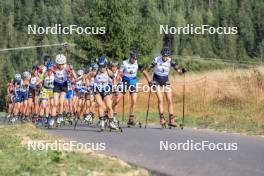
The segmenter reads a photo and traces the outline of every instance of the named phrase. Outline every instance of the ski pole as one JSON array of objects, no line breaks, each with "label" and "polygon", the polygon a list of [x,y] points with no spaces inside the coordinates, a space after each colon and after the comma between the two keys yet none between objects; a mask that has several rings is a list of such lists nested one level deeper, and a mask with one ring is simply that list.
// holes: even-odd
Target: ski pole
[{"label": "ski pole", "polygon": [[150,102],[151,90],[149,91],[148,102],[147,111],[146,115],[145,124],[145,128],[147,128],[148,119],[149,109]]},{"label": "ski pole", "polygon": [[182,116],[182,124],[181,122],[180,126],[183,131],[184,126],[185,112],[185,75],[184,73],[184,77],[183,92],[183,100],[182,113],[183,113]]},{"label": "ski pole", "polygon": [[123,97],[122,104],[122,109],[123,107],[122,112],[122,122],[124,122],[124,117],[125,109],[124,111],[125,101],[125,94],[123,94],[123,95],[122,99]]}]

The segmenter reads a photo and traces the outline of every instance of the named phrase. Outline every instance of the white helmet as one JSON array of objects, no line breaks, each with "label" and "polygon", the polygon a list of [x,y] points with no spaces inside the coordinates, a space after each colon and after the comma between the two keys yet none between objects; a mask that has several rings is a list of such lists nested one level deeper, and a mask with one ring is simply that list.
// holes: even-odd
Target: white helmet
[{"label": "white helmet", "polygon": [[77,71],[77,74],[78,76],[82,76],[84,74],[84,70],[81,69]]},{"label": "white helmet", "polygon": [[22,73],[22,77],[24,78],[28,78],[32,75],[27,71],[26,71]]},{"label": "white helmet", "polygon": [[21,79],[21,74],[17,73],[16,75],[15,73],[15,79],[16,81],[20,81]]},{"label": "white helmet", "polygon": [[56,63],[59,64],[66,64],[66,58],[63,54],[59,54],[57,55],[56,56]]}]

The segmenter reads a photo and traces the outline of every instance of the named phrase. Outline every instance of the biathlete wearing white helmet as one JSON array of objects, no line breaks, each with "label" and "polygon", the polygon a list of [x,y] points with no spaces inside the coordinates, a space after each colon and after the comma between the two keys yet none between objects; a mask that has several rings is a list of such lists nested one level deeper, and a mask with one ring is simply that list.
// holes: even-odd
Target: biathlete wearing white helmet
[{"label": "biathlete wearing white helmet", "polygon": [[15,97],[14,96],[15,103],[19,103],[22,102],[23,98],[23,94],[22,96],[23,92],[24,92],[22,86],[23,88],[23,81],[20,74],[16,74],[15,76],[14,83],[14,89],[15,87],[14,91]]},{"label": "biathlete wearing white helmet", "polygon": [[29,87],[29,83],[28,83],[30,79],[31,75],[28,71],[26,71],[22,73],[22,80],[18,83],[16,88],[17,92],[17,97],[16,101],[21,102],[28,100]]},{"label": "biathlete wearing white helmet", "polygon": [[78,76],[77,80],[75,84],[75,91],[78,96],[79,99],[85,99],[85,93],[87,92],[87,88],[86,83],[84,77],[84,71],[81,69],[77,71],[77,76]]},{"label": "biathlete wearing white helmet", "polygon": [[[66,67],[66,57],[62,54],[58,54],[56,57],[56,64],[58,64],[53,67],[54,77],[55,75],[54,82],[54,90],[52,91],[59,93],[63,92],[67,92],[68,86],[67,81],[68,73]],[[59,70],[58,65],[64,65],[62,69],[60,69]]]},{"label": "biathlete wearing white helmet", "polygon": [[39,90],[39,84],[38,86],[39,81],[41,81],[39,77],[37,72],[38,68],[37,66],[33,66],[32,69],[32,76],[29,83],[29,93],[28,97],[30,98],[34,98],[34,97],[39,95],[40,91]]}]

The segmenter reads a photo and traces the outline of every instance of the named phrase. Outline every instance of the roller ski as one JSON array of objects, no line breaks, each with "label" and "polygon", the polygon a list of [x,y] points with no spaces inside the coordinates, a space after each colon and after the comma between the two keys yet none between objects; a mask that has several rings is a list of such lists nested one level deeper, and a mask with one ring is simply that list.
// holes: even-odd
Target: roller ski
[{"label": "roller ski", "polygon": [[165,116],[162,114],[160,114],[160,124],[162,128],[166,128],[167,127],[166,120]]},{"label": "roller ski", "polygon": [[5,121],[3,122],[7,122],[10,123],[10,118],[11,120],[12,116],[13,115],[9,114],[5,116]]},{"label": "roller ski", "polygon": [[116,114],[114,114],[113,117],[113,122],[119,126],[120,126],[120,123],[118,119]]},{"label": "roller ski", "polygon": [[83,121],[84,123],[88,124],[88,126],[92,125],[93,123],[94,115],[91,113],[87,114],[86,114]]},{"label": "roller ski", "polygon": [[43,126],[44,122],[43,124],[44,118],[45,117],[40,116],[42,117],[33,117],[32,119],[32,123],[37,127]]},{"label": "roller ski", "polygon": [[171,129],[172,128],[176,128],[177,126],[177,125],[174,120],[174,116],[172,115],[170,115],[169,120],[168,128]]},{"label": "roller ski", "polygon": [[55,122],[54,118],[50,117],[48,117],[46,122],[45,127],[49,129],[53,128],[55,126]]},{"label": "roller ski", "polygon": [[19,118],[21,118],[21,123],[26,123],[31,122],[29,117],[24,115],[23,115]]},{"label": "roller ski", "polygon": [[19,119],[17,116],[13,116],[11,115],[8,119],[8,123],[9,123],[13,124],[17,122]]},{"label": "roller ski", "polygon": [[56,120],[56,127],[63,127],[61,126],[66,124],[65,123],[63,115],[59,115]]},{"label": "roller ski", "polygon": [[65,117],[65,121],[64,119],[66,125],[67,122],[70,126],[71,125],[73,124],[73,119],[71,117],[71,113],[67,113]]},{"label": "roller ski", "polygon": [[97,125],[99,127],[100,131],[101,132],[105,130],[107,125],[107,123],[104,117],[100,117],[98,122]]},{"label": "roller ski", "polygon": [[139,122],[137,124],[136,119],[134,115],[130,115],[129,119],[127,123],[127,127],[129,128],[133,127],[137,127],[142,128],[142,124],[143,123]]},{"label": "roller ski", "polygon": [[122,128],[119,126],[119,122],[118,121],[116,122],[115,123],[114,119],[108,119],[108,127],[111,133],[111,131],[118,131],[123,132]]}]

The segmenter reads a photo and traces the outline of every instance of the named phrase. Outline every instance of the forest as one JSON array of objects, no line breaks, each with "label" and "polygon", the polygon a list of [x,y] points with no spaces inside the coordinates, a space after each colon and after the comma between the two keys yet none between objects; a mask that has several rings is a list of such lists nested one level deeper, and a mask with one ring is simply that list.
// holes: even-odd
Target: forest
[{"label": "forest", "polygon": [[[101,55],[120,60],[127,58],[130,50],[135,47],[140,51],[140,59],[147,64],[154,56],[159,54],[162,46],[169,46],[172,50],[173,55],[180,56],[193,56],[201,58],[214,58],[222,60],[229,60],[233,62],[248,61],[258,61],[262,59],[264,55],[264,0],[6,0],[0,2],[0,49],[39,45],[46,45],[66,42],[72,44],[67,51],[68,62],[74,65],[76,69],[80,67],[87,67],[91,60]],[[6,92],[5,87],[6,83],[12,79],[15,73],[31,69],[33,64],[41,64],[43,56],[48,54],[54,57],[58,52],[64,52],[60,46],[46,47],[21,50],[0,51],[0,111],[5,107],[5,100]],[[223,26],[227,27],[232,26],[237,27],[238,33],[234,35],[204,34],[205,35],[185,34],[160,34],[160,25],[179,26],[185,26],[191,24],[198,26],[205,24],[216,27]],[[28,34],[28,25],[47,26],[53,26],[58,23],[62,26],[76,25],[85,27],[86,26],[105,27],[105,35],[72,34],[68,35],[60,34],[55,35],[51,34]]]}]

